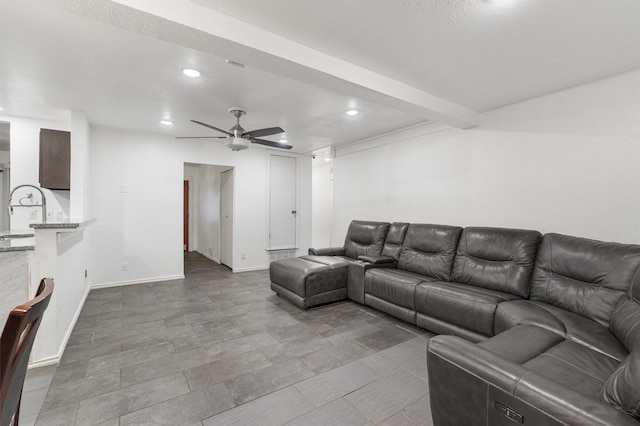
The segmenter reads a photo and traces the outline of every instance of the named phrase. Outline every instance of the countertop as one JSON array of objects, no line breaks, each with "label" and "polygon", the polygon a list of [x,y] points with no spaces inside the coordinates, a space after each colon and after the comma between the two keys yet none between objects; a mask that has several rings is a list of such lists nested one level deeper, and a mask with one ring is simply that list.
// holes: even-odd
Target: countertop
[{"label": "countertop", "polygon": [[[21,251],[34,250],[35,246],[35,240],[33,230],[15,230],[13,231],[0,231],[0,252],[6,252]],[[7,236],[11,236],[14,238],[7,238]]]},{"label": "countertop", "polygon": [[49,229],[54,230],[74,230],[77,228],[84,227],[96,219],[86,220],[81,220],[65,219],[63,220],[54,220],[41,223],[32,223],[28,225],[30,229],[22,230],[0,231],[0,252],[25,251],[35,249],[35,238],[34,234],[35,230],[45,230]]},{"label": "countertop", "polygon": [[66,220],[53,220],[55,221],[50,221],[39,223],[31,223],[28,227],[35,229],[68,229],[77,228],[80,226],[80,222],[76,221]]}]

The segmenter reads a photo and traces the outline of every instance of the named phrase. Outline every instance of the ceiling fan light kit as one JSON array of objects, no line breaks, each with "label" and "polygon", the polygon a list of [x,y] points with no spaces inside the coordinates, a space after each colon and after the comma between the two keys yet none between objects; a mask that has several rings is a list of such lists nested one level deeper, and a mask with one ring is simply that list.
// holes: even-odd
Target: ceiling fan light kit
[{"label": "ceiling fan light kit", "polygon": [[[285,149],[291,149],[292,145],[261,139],[257,137],[268,136],[283,133],[283,129],[279,127],[275,127],[259,129],[247,132],[241,126],[239,122],[241,117],[246,114],[246,111],[237,107],[233,107],[228,110],[236,119],[236,124],[228,131],[215,127],[206,123],[195,120],[191,120],[192,122],[217,131],[226,134],[225,145],[234,151],[238,151],[248,149],[251,143],[255,143],[276,148]],[[190,138],[188,137],[178,137],[177,139]],[[194,137],[198,139],[203,137]]]},{"label": "ceiling fan light kit", "polygon": [[249,148],[251,143],[248,139],[245,139],[241,137],[227,137],[225,141],[225,145],[231,149],[233,151],[237,151],[244,150]]}]

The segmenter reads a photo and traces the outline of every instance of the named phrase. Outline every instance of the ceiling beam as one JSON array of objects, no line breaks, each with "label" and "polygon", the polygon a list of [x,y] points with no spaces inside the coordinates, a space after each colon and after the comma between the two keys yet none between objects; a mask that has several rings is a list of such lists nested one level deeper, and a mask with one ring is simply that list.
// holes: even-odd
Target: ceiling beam
[{"label": "ceiling beam", "polygon": [[45,2],[90,19],[171,43],[242,63],[246,65],[292,79],[309,83],[420,116],[426,119],[451,125],[460,128],[470,128],[477,125],[478,113],[474,111],[394,79],[318,51],[286,38],[210,9],[192,1],[182,0],[49,0]]}]

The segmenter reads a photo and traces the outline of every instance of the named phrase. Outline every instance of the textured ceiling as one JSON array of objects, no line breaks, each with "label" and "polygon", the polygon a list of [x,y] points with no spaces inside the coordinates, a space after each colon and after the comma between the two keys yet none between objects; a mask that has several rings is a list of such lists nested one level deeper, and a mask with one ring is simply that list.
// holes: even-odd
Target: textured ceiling
[{"label": "textured ceiling", "polygon": [[640,0],[523,0],[501,1],[479,0],[337,0],[310,1],[290,0],[194,0],[202,5],[291,39],[318,50],[404,82],[440,97],[478,111],[484,111],[591,81],[640,67]]},{"label": "textured ceiling", "polygon": [[[3,0],[0,18],[0,104],[7,114],[52,118],[68,117],[68,109],[86,111],[92,124],[167,134],[203,136],[213,133],[188,121],[193,118],[227,130],[235,121],[226,111],[233,105],[250,110],[241,122],[246,129],[280,125],[298,153],[361,139],[428,120],[437,120],[467,128],[473,125],[475,111],[484,111],[640,67],[640,2],[636,0],[518,0],[506,5],[482,0],[322,0],[169,0]],[[185,67],[195,67],[202,71],[200,79],[188,79],[179,72]],[[226,65],[226,57],[247,64],[243,69]],[[347,117],[343,112],[354,106],[362,112],[356,117]],[[164,117],[176,122],[168,129],[158,123]]]}]

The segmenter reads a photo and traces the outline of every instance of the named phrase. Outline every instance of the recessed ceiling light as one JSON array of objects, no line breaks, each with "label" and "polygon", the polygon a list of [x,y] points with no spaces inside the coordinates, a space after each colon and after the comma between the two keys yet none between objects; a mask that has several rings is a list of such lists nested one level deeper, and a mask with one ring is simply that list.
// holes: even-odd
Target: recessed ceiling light
[{"label": "recessed ceiling light", "polygon": [[183,69],[183,74],[190,77],[195,78],[200,76],[201,74],[200,72],[194,69]]},{"label": "recessed ceiling light", "polygon": [[286,139],[280,139],[279,142],[282,143],[288,143],[288,140]]},{"label": "recessed ceiling light", "polygon": [[324,160],[325,162],[329,162],[332,160],[328,157],[325,157]]},{"label": "recessed ceiling light", "polygon": [[3,111],[5,109],[2,107],[0,107],[0,111]]},{"label": "recessed ceiling light", "polygon": [[352,109],[347,111],[346,110],[346,114],[352,116],[354,116],[358,114],[359,112],[358,110]]},{"label": "recessed ceiling light", "polygon": [[169,120],[161,120],[161,122],[160,123],[166,126],[172,126],[173,124],[173,122]]}]

